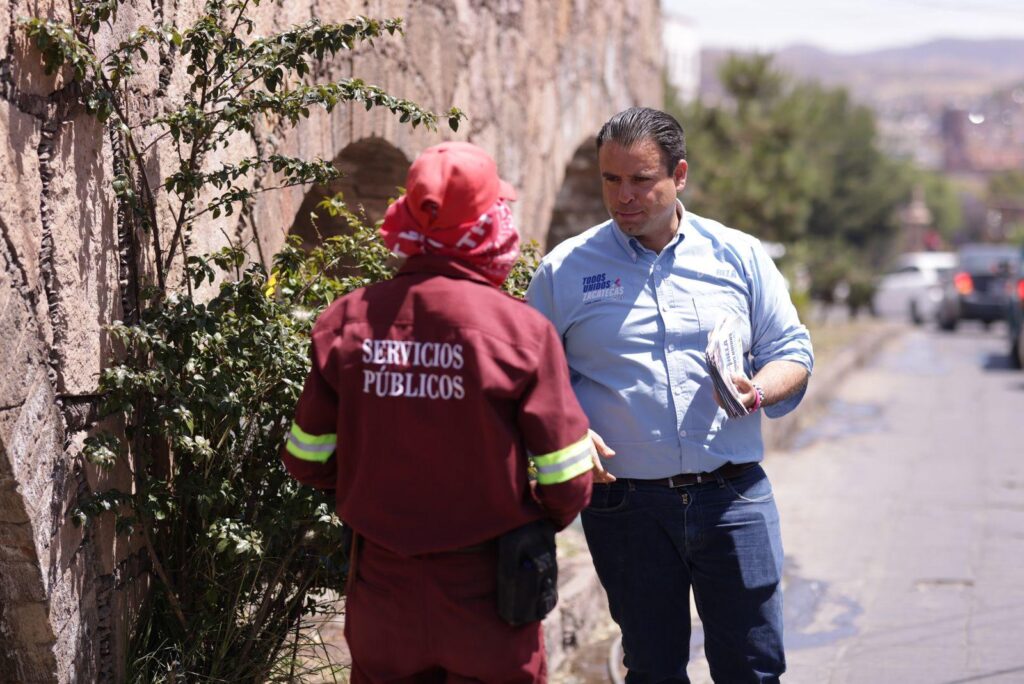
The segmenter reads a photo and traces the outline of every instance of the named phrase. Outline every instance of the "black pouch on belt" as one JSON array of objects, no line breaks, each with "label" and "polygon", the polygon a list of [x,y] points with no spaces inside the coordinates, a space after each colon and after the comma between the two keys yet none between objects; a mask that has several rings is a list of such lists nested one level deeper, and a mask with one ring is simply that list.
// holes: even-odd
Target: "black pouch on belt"
[{"label": "black pouch on belt", "polygon": [[500,617],[510,625],[517,626],[541,620],[553,609],[557,602],[557,569],[555,539],[555,530],[552,524],[546,520],[539,520],[510,531],[499,538],[498,571],[498,609]]}]

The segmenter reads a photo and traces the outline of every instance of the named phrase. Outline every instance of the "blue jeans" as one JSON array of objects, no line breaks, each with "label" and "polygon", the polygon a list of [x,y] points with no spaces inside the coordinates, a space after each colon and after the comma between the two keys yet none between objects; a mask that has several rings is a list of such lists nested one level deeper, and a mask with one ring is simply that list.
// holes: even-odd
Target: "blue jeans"
[{"label": "blue jeans", "polygon": [[758,465],[733,478],[677,488],[625,479],[609,484],[595,484],[591,504],[582,514],[583,527],[600,581],[608,594],[611,615],[621,628],[628,684],[663,682],[689,682],[686,672],[691,628],[689,593],[691,585],[705,634],[705,652],[714,681],[726,683],[777,682],[784,669],[781,575],[783,555],[778,515],[769,481]]}]

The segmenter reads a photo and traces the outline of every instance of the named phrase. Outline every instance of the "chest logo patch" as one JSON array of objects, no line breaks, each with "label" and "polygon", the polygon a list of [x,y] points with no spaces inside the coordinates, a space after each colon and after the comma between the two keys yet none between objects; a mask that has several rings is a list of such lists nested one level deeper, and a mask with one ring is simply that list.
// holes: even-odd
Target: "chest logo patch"
[{"label": "chest logo patch", "polygon": [[621,283],[621,278],[610,279],[606,273],[600,273],[582,277],[582,300],[584,304],[588,304],[598,301],[613,299],[621,299],[624,293],[624,288]]}]

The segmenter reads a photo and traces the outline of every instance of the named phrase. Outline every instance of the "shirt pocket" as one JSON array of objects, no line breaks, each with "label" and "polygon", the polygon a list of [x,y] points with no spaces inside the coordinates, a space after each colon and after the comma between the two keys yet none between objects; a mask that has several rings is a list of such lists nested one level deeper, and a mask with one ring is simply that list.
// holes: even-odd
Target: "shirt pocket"
[{"label": "shirt pocket", "polygon": [[740,322],[740,331],[743,343],[744,352],[749,352],[752,340],[749,309],[746,299],[737,294],[730,291],[724,291],[711,294],[703,294],[693,299],[698,325],[703,339],[706,343],[708,337],[718,323],[727,316],[732,315],[736,316]]}]

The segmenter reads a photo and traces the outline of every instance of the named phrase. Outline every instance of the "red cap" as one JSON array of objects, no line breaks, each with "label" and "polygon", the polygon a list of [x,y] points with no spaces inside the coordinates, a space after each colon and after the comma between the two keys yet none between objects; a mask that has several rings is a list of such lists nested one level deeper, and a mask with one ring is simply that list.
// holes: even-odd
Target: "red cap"
[{"label": "red cap", "polygon": [[[496,162],[481,148],[468,142],[446,142],[424,150],[413,162],[407,175],[406,192],[407,207],[419,224],[425,228],[450,228],[474,221],[489,210],[498,199],[516,200],[515,190],[498,176]],[[428,203],[437,204],[437,214],[434,218]]]}]

